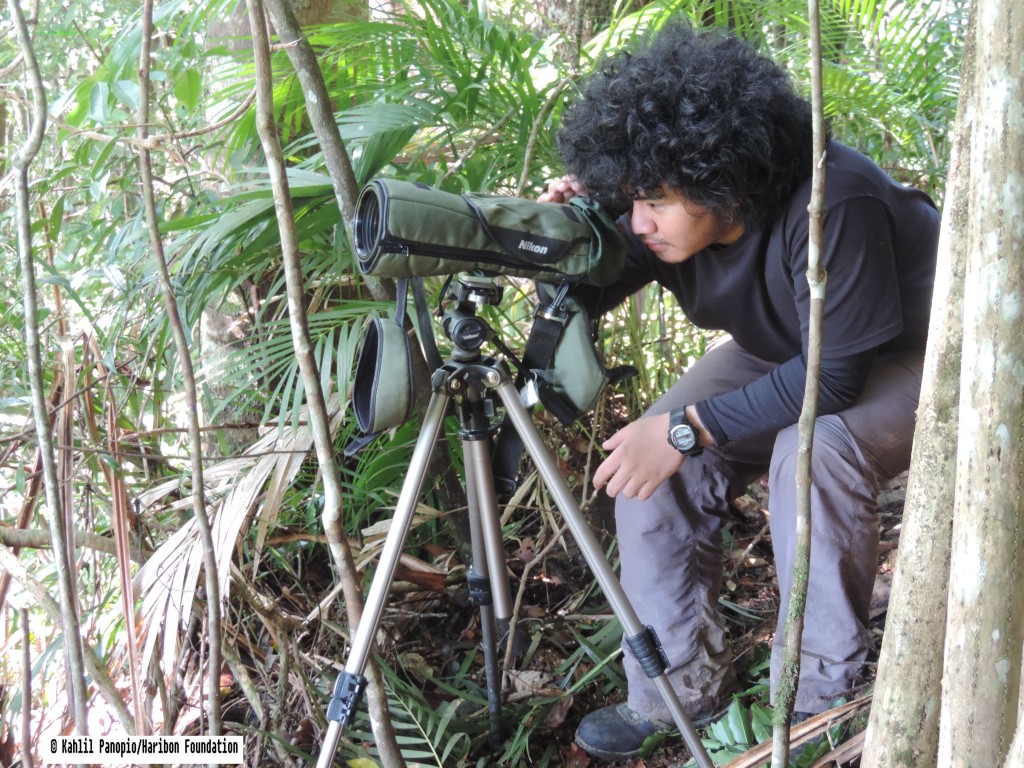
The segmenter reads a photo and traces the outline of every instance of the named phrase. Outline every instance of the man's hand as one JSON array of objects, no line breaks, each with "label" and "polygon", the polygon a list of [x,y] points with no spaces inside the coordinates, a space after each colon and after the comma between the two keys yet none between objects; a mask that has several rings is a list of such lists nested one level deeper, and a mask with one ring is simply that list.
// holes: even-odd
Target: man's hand
[{"label": "man's hand", "polygon": [[661,484],[680,469],[685,457],[668,443],[669,413],[639,419],[618,431],[601,446],[611,453],[598,468],[594,476],[594,484],[597,489],[604,487],[609,496],[614,497],[621,493],[628,498],[636,498],[641,501],[648,499]]},{"label": "man's hand", "polygon": [[571,198],[586,196],[586,192],[582,186],[575,178],[566,176],[549,182],[547,191],[538,195],[537,202],[568,203]]}]

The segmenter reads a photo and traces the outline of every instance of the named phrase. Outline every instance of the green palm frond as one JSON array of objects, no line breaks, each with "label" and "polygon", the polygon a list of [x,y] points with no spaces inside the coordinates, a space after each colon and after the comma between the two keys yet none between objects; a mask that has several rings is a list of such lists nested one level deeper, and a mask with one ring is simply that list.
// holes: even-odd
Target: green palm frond
[{"label": "green palm frond", "polygon": [[[443,702],[436,706],[431,706],[417,685],[405,680],[387,665],[381,665],[393,725],[397,733],[397,740],[404,758],[424,766],[440,768],[456,768],[467,764],[471,741],[464,716],[459,712],[465,701],[457,699]],[[351,734],[352,738],[373,742],[367,718],[360,713]],[[471,705],[470,709],[479,711],[479,707]]]},{"label": "green palm frond", "polygon": [[[342,129],[366,131],[365,115],[374,120],[399,115],[413,120],[400,128],[416,129],[399,156],[401,175],[438,180],[457,167],[458,187],[499,190],[513,187],[522,171],[512,160],[522,156],[536,120],[547,120],[545,106],[554,81],[552,56],[541,40],[502,21],[481,16],[476,9],[441,0],[422,4],[422,15],[411,10],[388,21],[320,28],[310,37],[314,45],[322,45],[328,88],[349,86],[362,102],[338,113]],[[553,144],[546,138],[538,160],[550,166]],[[365,169],[385,170],[380,163],[367,163]],[[361,158],[362,144],[352,148],[355,159]]]},{"label": "green palm frond", "polygon": [[[201,382],[237,382],[232,390],[211,409],[210,417],[214,419],[222,409],[234,404],[262,410],[264,423],[278,420],[279,427],[287,423],[295,424],[298,412],[294,406],[300,386],[298,367],[287,318],[278,318],[259,325],[256,334],[250,343],[204,364],[199,373]],[[386,312],[387,308],[375,302],[351,300],[334,307],[311,313],[308,317],[314,357],[321,376],[321,386],[326,398],[338,393],[347,403],[347,394],[351,387],[356,355],[364,322],[369,315]]]},{"label": "green palm frond", "polygon": [[[284,278],[278,253],[279,243],[273,198],[265,174],[256,169],[247,178],[247,185],[209,210],[170,222],[166,229],[174,247],[175,274],[183,286],[181,301],[188,326],[195,327],[204,308],[219,305],[248,284],[256,284],[268,301],[253,309],[251,334],[240,349],[211,361],[201,361],[202,376],[235,383],[229,395],[209,408],[213,416],[229,405],[263,411],[263,420],[297,421],[301,399],[300,382],[284,302],[277,298],[284,294]],[[303,263],[309,295],[309,323],[324,389],[347,391],[359,328],[364,318],[378,306],[372,302],[347,299],[342,301],[330,297],[353,285],[351,258],[335,246],[340,221],[330,179],[318,171],[290,167],[288,175],[300,244],[306,254]]]}]

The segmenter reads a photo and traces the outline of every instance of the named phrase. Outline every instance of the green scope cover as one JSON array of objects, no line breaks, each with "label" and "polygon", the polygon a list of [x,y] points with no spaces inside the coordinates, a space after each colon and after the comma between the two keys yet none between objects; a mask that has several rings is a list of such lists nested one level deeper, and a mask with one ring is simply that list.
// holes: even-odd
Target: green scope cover
[{"label": "green scope cover", "polygon": [[547,279],[557,278],[599,286],[609,285],[620,275],[626,252],[626,241],[612,219],[597,203],[587,198],[574,198],[567,204],[544,203],[513,197],[475,193],[458,195],[413,182],[377,179],[366,186],[359,196],[355,225],[355,248],[362,273],[392,278],[446,275],[473,271],[517,277]]}]

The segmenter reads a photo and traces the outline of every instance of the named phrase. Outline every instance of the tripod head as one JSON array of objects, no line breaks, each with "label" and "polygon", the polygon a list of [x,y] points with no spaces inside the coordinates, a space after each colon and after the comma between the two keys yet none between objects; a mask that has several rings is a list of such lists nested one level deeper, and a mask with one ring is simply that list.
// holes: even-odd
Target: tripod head
[{"label": "tripod head", "polygon": [[500,304],[504,292],[504,288],[496,283],[495,276],[483,274],[469,273],[459,273],[449,285],[447,291],[447,297],[454,299],[460,303],[468,303],[477,307],[488,305],[496,306]]},{"label": "tripod head", "polygon": [[496,338],[496,333],[490,325],[476,314],[481,307],[488,305],[496,306],[500,304],[504,289],[495,283],[494,277],[467,273],[461,273],[448,284],[444,297],[455,302],[443,313],[442,326],[446,336],[453,344],[452,358],[461,361],[472,360],[478,357],[483,343]]}]

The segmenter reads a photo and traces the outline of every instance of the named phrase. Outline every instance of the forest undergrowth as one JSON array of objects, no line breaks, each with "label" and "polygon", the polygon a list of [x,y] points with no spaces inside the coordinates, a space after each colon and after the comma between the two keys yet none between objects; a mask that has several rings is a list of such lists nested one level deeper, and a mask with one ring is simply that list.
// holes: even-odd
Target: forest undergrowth
[{"label": "forest undergrowth", "polygon": [[[498,645],[506,663],[501,742],[492,739],[481,645],[481,614],[470,600],[466,577],[467,559],[451,529],[458,529],[464,509],[440,514],[411,533],[378,634],[378,648],[399,741],[410,765],[544,765],[581,767],[597,763],[572,743],[580,719],[594,709],[625,699],[625,685],[618,649],[621,632],[584,559],[548,496],[528,472],[522,488],[503,513],[508,573],[515,608],[511,642]],[[326,694],[346,659],[348,635],[341,606],[330,599],[334,585],[326,547],[317,531],[280,530],[267,542],[272,576],[249,582],[240,571],[234,580],[231,640],[239,660],[221,677],[229,732],[245,734],[249,765],[300,765],[318,756]],[[775,626],[778,601],[769,530],[770,501],[763,479],[733,504],[725,528],[724,586],[719,604],[728,624],[740,686],[726,718],[699,732],[715,763],[721,765],[771,736],[767,680],[769,649]],[[903,479],[898,477],[880,496],[881,549],[872,618],[873,639],[880,641],[902,511]],[[577,428],[557,428],[549,435],[568,477],[583,480],[597,463],[590,443]],[[366,714],[344,734],[335,758],[361,768],[378,763]],[[610,768],[665,768],[685,765],[691,756],[677,733],[654,745],[644,758]],[[613,501],[600,493],[583,505],[610,562],[616,566]],[[365,552],[376,549],[388,525],[388,510],[383,509],[361,538]],[[830,750],[826,739],[797,759],[799,766],[839,764],[815,761]],[[869,690],[873,677],[873,656],[862,683],[843,698],[853,701]],[[179,721],[179,729],[201,729],[201,716],[197,711]],[[190,703],[200,702],[198,678],[192,677]]]}]

